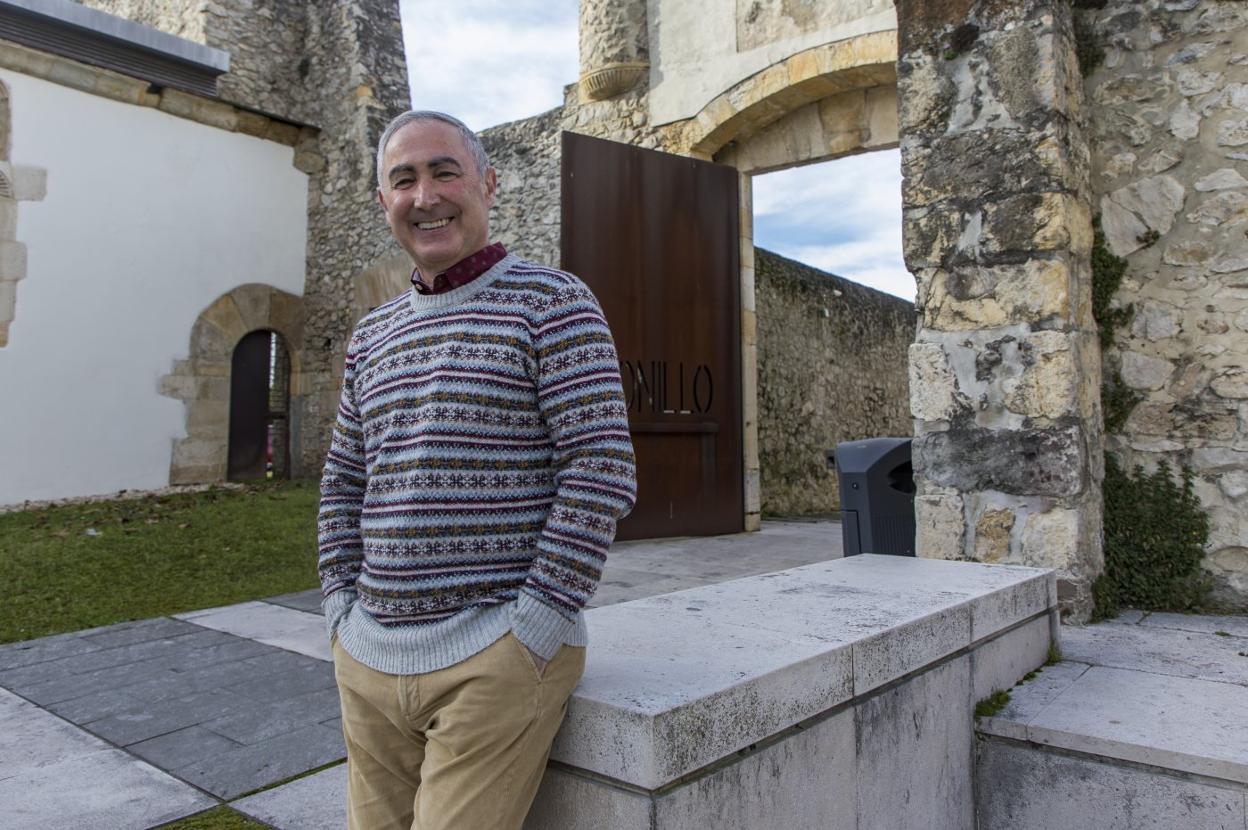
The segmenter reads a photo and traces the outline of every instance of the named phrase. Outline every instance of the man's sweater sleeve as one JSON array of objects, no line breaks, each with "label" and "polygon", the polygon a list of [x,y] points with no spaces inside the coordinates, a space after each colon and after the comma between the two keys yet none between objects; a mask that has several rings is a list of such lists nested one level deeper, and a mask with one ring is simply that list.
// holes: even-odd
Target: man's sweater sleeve
[{"label": "man's sweater sleeve", "polygon": [[539,538],[537,555],[512,611],[512,630],[518,639],[543,659],[552,658],[575,624],[575,616],[594,594],[619,519],[630,511],[636,499],[635,464],[616,351],[602,311],[591,292],[577,280],[561,289],[537,320],[534,336],[538,382],[538,404],[554,445],[556,495]]},{"label": "man's sweater sleeve", "polygon": [[363,551],[360,520],[367,479],[362,423],[355,399],[354,388],[357,355],[354,340],[347,356],[340,405],[321,481],[321,498],[318,516],[318,565],[323,597],[322,604],[328,631],[331,638],[339,622],[357,597],[355,584],[361,570]]}]

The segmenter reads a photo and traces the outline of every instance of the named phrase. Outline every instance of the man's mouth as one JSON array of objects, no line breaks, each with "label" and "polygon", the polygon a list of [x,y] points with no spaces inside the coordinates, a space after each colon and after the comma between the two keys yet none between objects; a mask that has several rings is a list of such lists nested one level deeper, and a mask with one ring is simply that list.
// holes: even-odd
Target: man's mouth
[{"label": "man's mouth", "polygon": [[416,227],[421,230],[435,230],[444,227],[451,221],[451,217],[447,217],[441,219],[430,221],[416,223]]}]

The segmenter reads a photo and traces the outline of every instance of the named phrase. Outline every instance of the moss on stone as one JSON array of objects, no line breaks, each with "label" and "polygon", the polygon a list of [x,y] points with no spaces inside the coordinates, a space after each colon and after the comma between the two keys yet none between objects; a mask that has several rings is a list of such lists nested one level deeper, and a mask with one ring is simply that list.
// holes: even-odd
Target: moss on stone
[{"label": "moss on stone", "polygon": [[1010,702],[1011,696],[1009,691],[1001,690],[996,690],[985,698],[977,702],[974,711],[975,718],[992,717],[999,713]]}]

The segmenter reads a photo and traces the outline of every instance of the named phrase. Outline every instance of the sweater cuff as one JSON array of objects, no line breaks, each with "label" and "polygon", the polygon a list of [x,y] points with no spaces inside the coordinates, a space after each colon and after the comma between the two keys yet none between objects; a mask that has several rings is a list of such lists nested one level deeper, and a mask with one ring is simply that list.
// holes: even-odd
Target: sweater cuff
[{"label": "sweater cuff", "polygon": [[322,609],[327,629],[327,634],[331,641],[338,626],[358,597],[357,591],[353,588],[341,588],[322,600]]},{"label": "sweater cuff", "polygon": [[570,620],[560,611],[522,590],[509,610],[513,633],[520,642],[544,660],[550,661],[573,632],[576,625],[575,620]]}]

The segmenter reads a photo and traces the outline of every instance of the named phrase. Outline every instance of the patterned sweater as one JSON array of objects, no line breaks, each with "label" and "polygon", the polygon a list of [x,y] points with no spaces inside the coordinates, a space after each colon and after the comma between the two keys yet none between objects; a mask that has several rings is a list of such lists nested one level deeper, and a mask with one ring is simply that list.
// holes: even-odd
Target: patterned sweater
[{"label": "patterned sweater", "polygon": [[537,655],[550,659],[562,644],[584,645],[586,632],[580,611],[594,593],[618,520],[636,500],[634,462],[616,352],[602,312],[588,288],[572,275],[508,256],[472,283],[435,296],[409,292],[371,311],[357,326],[347,351],[342,398],[321,484],[318,563],[328,629],[354,658],[384,673],[411,674],[436,670],[470,657],[510,630]]}]

